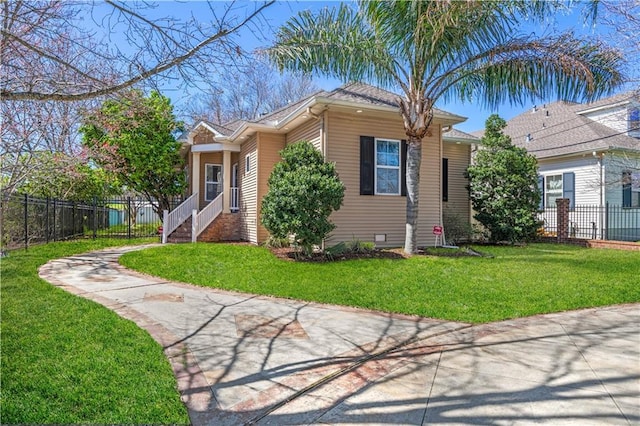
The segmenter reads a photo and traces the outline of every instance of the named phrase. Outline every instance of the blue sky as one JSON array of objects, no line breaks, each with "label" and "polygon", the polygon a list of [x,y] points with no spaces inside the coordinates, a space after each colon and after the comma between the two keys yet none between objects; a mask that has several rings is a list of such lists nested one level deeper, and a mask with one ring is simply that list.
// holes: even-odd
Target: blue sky
[{"label": "blue sky", "polygon": [[[257,27],[248,28],[243,31],[239,39],[241,46],[246,50],[251,50],[269,45],[278,27],[301,10],[308,9],[316,10],[325,7],[332,7],[338,5],[338,1],[280,1],[265,10],[263,20],[258,23]],[[456,102],[438,103],[438,107],[462,116],[469,117],[467,121],[455,127],[468,132],[483,129],[485,120],[491,113],[496,112],[507,120],[531,108],[532,104],[520,106],[503,105],[495,111],[487,109],[480,105]],[[574,10],[563,14],[559,14],[541,26],[533,26],[525,22],[523,27],[528,33],[547,34],[556,29],[571,29],[579,34],[603,35],[606,29],[586,26],[579,12]],[[175,16],[186,15],[192,11],[197,12],[199,8],[207,6],[204,2],[181,2],[167,1],[160,4],[159,13],[168,10]],[[323,89],[330,90],[339,86],[341,82],[337,80],[316,78],[315,82]],[[177,106],[186,100],[184,94],[170,90],[165,93],[172,98]],[[553,98],[538,103],[553,102]]]}]

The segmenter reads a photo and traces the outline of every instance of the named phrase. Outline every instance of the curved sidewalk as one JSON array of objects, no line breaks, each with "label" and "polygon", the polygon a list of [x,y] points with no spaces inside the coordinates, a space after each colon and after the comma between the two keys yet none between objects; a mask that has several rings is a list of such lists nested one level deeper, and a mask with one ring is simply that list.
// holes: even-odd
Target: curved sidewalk
[{"label": "curved sidewalk", "polygon": [[640,303],[539,316],[475,326],[464,324],[222,291],[172,282],[130,271],[117,263],[122,253],[146,246],[109,249],[51,261],[40,269],[40,277],[70,292],[102,304],[147,330],[163,347],[176,376],[179,389],[194,425],[283,424],[506,424],[640,424]]}]

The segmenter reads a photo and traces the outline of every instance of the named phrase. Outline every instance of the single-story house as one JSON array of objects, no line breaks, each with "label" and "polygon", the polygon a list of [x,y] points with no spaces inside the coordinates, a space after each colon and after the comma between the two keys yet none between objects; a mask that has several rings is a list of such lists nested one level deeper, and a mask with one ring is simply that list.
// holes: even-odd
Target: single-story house
[{"label": "single-story house", "polygon": [[[325,243],[330,245],[355,239],[374,242],[379,247],[395,247],[404,245],[406,200],[404,188],[406,138],[397,102],[398,95],[363,83],[350,83],[331,91],[321,91],[253,121],[233,121],[222,126],[203,121],[196,124],[183,139],[188,162],[189,206],[176,222],[186,221],[191,209],[199,210],[195,238],[191,232],[191,238],[205,241],[242,240],[257,244],[267,241],[268,232],[260,223],[261,200],[268,191],[268,179],[274,165],[280,160],[279,153],[286,145],[305,140],[310,141],[324,156],[327,161],[335,162],[337,171],[346,188],[343,206],[330,217],[336,228]],[[469,220],[471,214],[466,180],[462,174],[470,162],[471,145],[478,142],[476,137],[451,129],[454,125],[463,122],[465,118],[436,108],[430,133],[423,143],[419,221],[419,245],[434,244],[433,226],[442,224],[443,209],[449,204],[461,216]],[[385,152],[386,163],[376,161],[379,152]],[[167,226],[170,221],[164,221],[169,233],[175,225]],[[208,208],[216,211],[208,214]]]},{"label": "single-story house", "polygon": [[[540,177],[539,185],[542,192],[541,210],[554,208],[556,198],[569,198],[571,210],[578,206],[592,206],[594,211],[602,212],[607,205],[620,211],[622,216],[617,219],[611,218],[606,226],[604,214],[571,217],[576,227],[598,237],[604,237],[600,231],[607,230],[609,239],[615,238],[616,228],[627,227],[625,239],[640,239],[640,95],[636,92],[626,92],[591,103],[584,104],[564,102],[556,102],[534,107],[530,110],[509,120],[504,131],[511,137],[514,144],[523,147],[537,158]],[[614,219],[625,223],[611,223]]]}]

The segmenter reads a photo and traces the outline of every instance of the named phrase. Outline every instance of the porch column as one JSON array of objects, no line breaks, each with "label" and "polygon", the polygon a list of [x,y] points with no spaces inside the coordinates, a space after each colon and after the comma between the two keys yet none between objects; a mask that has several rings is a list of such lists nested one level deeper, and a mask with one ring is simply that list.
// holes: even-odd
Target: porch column
[{"label": "porch column", "polygon": [[[192,194],[200,191],[200,153],[195,151],[192,155],[192,171],[191,175],[192,185]],[[199,201],[198,204],[199,206]]]},{"label": "porch column", "polygon": [[230,213],[231,187],[231,172],[232,168],[231,163],[231,152],[228,150],[224,150],[223,153],[223,207],[223,213]]}]

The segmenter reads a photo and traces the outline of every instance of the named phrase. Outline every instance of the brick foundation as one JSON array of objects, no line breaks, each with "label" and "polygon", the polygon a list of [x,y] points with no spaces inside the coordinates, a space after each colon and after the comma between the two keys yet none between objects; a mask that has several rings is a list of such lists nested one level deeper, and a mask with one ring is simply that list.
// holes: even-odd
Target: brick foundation
[{"label": "brick foundation", "polygon": [[222,213],[198,236],[197,240],[200,242],[241,241],[240,233],[241,219],[241,215],[237,213]]},{"label": "brick foundation", "polygon": [[640,243],[630,242],[617,241],[603,240],[587,240],[587,246],[591,248],[606,248],[615,249],[636,251],[640,251]]}]

